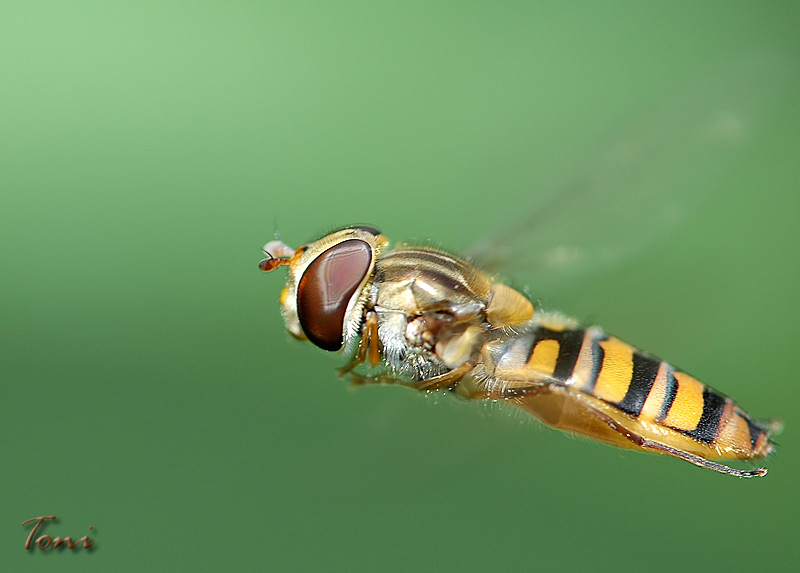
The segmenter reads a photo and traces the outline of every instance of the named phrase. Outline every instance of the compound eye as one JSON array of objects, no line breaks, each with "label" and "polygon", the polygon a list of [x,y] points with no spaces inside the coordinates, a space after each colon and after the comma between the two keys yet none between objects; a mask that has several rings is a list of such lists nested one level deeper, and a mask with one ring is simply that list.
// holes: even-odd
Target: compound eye
[{"label": "compound eye", "polygon": [[381,235],[381,231],[377,229],[374,227],[366,225],[357,225],[352,228],[354,228],[359,229],[363,231],[367,232],[375,236]]},{"label": "compound eye", "polygon": [[372,250],[369,244],[359,239],[349,239],[335,245],[323,252],[307,267],[298,284],[297,293],[297,309],[299,322],[308,339],[321,348],[331,351],[339,350],[343,344],[344,321],[346,312],[351,300],[370,268],[372,261]]}]

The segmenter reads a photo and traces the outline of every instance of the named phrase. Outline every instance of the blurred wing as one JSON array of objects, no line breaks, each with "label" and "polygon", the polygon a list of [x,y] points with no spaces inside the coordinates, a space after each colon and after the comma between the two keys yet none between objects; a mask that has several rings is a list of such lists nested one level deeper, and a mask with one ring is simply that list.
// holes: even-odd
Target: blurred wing
[{"label": "blurred wing", "polygon": [[510,225],[478,242],[466,255],[479,266],[491,272],[507,269],[536,283],[537,290],[602,267],[612,266],[640,251],[659,237],[673,230],[704,202],[718,196],[723,203],[724,177],[737,158],[745,154],[794,71],[790,63],[778,56],[759,56],[747,59],[703,79],[674,96],[610,145],[595,159],[554,189],[536,194],[540,201],[530,207],[528,217],[509,216]]}]

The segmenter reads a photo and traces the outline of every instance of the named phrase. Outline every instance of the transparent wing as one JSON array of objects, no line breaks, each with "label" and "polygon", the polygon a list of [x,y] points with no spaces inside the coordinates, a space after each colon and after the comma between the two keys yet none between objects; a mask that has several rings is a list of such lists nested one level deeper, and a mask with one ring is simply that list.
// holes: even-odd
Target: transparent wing
[{"label": "transparent wing", "polygon": [[467,254],[477,265],[492,272],[507,270],[544,289],[598,268],[612,266],[636,253],[659,237],[671,232],[697,208],[699,203],[714,198],[724,202],[725,174],[738,158],[747,152],[794,72],[792,64],[778,55],[759,55],[744,59],[705,77],[666,99],[666,103],[650,111],[646,117],[613,141],[593,160],[574,172],[554,189],[538,191],[526,217],[508,216],[511,224],[479,241]]}]

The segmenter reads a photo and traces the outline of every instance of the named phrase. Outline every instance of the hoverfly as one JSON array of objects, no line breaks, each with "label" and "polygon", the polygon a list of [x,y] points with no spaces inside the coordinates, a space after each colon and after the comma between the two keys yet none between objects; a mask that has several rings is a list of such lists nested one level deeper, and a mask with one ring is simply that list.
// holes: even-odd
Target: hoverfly
[{"label": "hoverfly", "polygon": [[[340,371],[358,384],[399,384],[423,391],[448,390],[470,400],[499,400],[514,405],[554,427],[618,446],[677,457],[696,465],[740,477],[764,476],[767,469],[739,470],[710,460],[761,458],[773,451],[770,423],[754,420],[729,398],[670,365],[602,331],[599,327],[584,327],[558,313],[538,311],[523,294],[495,280],[462,259],[435,248],[401,246],[390,251],[387,238],[372,226],[349,226],[294,250],[277,240],[263,248],[268,255],[259,265],[264,272],[288,265],[288,281],[279,299],[289,333],[328,351],[341,351],[352,358]],[[367,362],[381,372],[367,376],[354,372],[354,368]]]},{"label": "hoverfly", "polygon": [[[497,280],[482,265],[435,248],[400,245],[390,250],[388,238],[372,226],[358,225],[337,230],[294,250],[277,239],[266,244],[260,267],[265,272],[288,266],[288,280],[279,300],[288,332],[323,349],[344,354],[350,361],[339,371],[357,384],[398,384],[425,392],[448,391],[467,399],[500,401],[513,405],[553,427],[621,447],[667,455],[729,475],[751,477],[766,475],[767,469],[740,470],[712,460],[756,460],[775,450],[771,438],[780,426],[777,422],[756,420],[727,397],[683,371],[593,326],[586,327],[563,315],[536,308],[526,296]],[[656,214],[675,215],[669,207],[675,191],[659,189],[655,179],[630,178],[629,151],[674,159],[673,150],[683,153],[682,160],[706,153],[704,146],[740,136],[742,115],[717,115],[717,95],[752,94],[724,84],[712,90],[700,90],[715,114],[710,122],[693,114],[663,113],[670,128],[690,126],[654,140],[655,150],[636,145],[618,148],[601,168],[622,173],[602,174],[612,185],[600,186],[571,199],[583,203],[588,222],[601,221],[600,226],[576,224],[573,228],[587,227],[591,239],[615,235],[619,219],[598,212],[623,212],[638,232],[651,231]],[[490,241],[473,253],[479,261],[497,257],[519,262],[533,251],[503,253]],[[535,224],[557,247],[564,233],[545,216]],[[766,85],[739,70],[734,71],[736,85]],[[573,249],[550,250],[560,261],[575,261]],[[637,188],[637,195],[621,195],[622,182]],[[693,194],[693,187],[681,183],[686,195],[678,196],[678,203]],[[527,221],[521,226],[507,228],[506,235],[534,225]],[[595,249],[594,261],[610,250]],[[533,260],[537,266],[547,261],[542,258]]]}]

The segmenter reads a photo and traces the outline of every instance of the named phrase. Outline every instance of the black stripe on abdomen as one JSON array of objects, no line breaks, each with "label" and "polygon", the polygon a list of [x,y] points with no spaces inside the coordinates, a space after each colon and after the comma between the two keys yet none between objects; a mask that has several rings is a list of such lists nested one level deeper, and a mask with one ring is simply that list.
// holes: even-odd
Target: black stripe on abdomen
[{"label": "black stripe on abdomen", "polygon": [[725,397],[719,394],[709,387],[705,387],[703,391],[703,411],[700,419],[695,429],[685,433],[704,443],[709,444],[715,439],[719,431],[719,423],[726,405],[727,401]]},{"label": "black stripe on abdomen", "polygon": [[540,328],[535,331],[535,338],[537,342],[543,340],[556,340],[559,345],[559,351],[553,375],[556,380],[567,380],[571,377],[580,354],[585,334],[584,329],[572,330],[567,330],[559,332],[544,328]]},{"label": "black stripe on abdomen", "polygon": [[643,353],[635,352],[633,356],[633,367],[632,378],[625,396],[617,405],[620,409],[629,414],[635,416],[639,415],[649,395],[654,383],[661,364],[661,361]]},{"label": "black stripe on abdomen", "polygon": [[677,394],[678,383],[671,369],[669,369],[666,375],[666,386],[665,395],[657,421],[662,422],[667,416]]},{"label": "black stripe on abdomen", "polygon": [[607,336],[603,336],[600,338],[593,338],[591,342],[591,347],[592,367],[588,379],[585,383],[585,390],[589,392],[593,392],[596,384],[597,379],[602,368],[605,356],[604,348],[598,343],[604,340],[607,340]]}]

